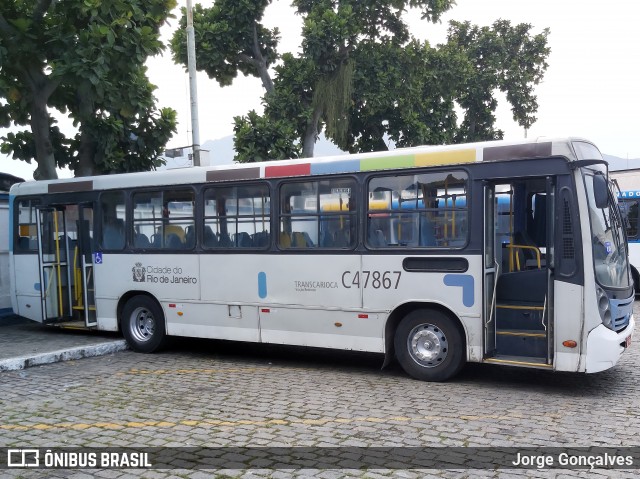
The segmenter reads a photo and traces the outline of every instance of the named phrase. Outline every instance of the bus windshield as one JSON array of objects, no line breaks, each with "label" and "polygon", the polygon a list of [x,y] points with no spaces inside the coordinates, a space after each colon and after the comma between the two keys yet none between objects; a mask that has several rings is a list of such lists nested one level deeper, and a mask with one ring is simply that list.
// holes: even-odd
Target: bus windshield
[{"label": "bus windshield", "polygon": [[609,194],[609,201],[607,207],[599,209],[596,205],[594,190],[594,175],[587,173],[585,179],[592,235],[592,242],[596,279],[601,286],[612,288],[627,288],[631,286],[630,279],[626,243],[621,220],[613,196]]}]

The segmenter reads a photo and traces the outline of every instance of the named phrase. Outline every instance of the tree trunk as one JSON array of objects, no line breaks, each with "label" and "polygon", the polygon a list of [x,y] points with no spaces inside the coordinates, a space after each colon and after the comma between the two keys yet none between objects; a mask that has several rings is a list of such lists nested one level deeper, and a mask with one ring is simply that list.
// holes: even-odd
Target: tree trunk
[{"label": "tree trunk", "polygon": [[94,116],[93,107],[93,102],[88,99],[92,98],[90,88],[86,82],[79,86],[77,93],[77,101],[79,105],[79,115],[81,119],[80,134],[80,143],[78,151],[78,163],[74,171],[74,176],[77,177],[94,175],[96,168],[94,159],[96,151],[96,143],[91,132],[89,125]]},{"label": "tree trunk", "polygon": [[304,135],[303,142],[303,148],[301,157],[305,158],[309,158],[313,157],[315,144],[318,136],[318,126],[321,118],[322,110],[320,106],[317,106],[314,110],[311,118],[308,124]]},{"label": "tree trunk", "polygon": [[30,124],[34,139],[36,154],[36,161],[38,165],[33,175],[35,180],[40,180],[57,179],[56,164],[53,147],[50,136],[50,131],[49,116],[47,110],[47,97],[41,92],[34,92],[30,112]]}]

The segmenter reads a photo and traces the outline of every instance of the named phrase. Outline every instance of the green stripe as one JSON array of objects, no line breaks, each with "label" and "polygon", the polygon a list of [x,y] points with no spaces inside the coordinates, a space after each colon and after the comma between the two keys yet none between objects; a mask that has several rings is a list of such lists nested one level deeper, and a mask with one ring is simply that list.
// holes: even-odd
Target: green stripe
[{"label": "green stripe", "polygon": [[360,171],[366,171],[399,168],[415,167],[415,155],[401,155],[399,156],[364,159],[360,160]]}]

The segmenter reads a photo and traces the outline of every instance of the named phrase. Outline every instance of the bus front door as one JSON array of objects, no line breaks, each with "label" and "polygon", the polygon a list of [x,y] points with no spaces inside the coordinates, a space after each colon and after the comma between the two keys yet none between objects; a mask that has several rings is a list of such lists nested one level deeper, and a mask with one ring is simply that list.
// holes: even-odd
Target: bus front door
[{"label": "bus front door", "polygon": [[499,265],[496,259],[496,255],[495,240],[496,236],[495,219],[496,199],[494,186],[490,185],[485,185],[484,190],[484,209],[485,213],[484,232],[484,252],[483,259],[484,283],[483,287],[484,291],[484,357],[494,357],[496,348],[496,322],[495,318],[496,306],[496,283],[499,273]]},{"label": "bus front door", "polygon": [[43,323],[48,323],[67,320],[71,318],[71,281],[69,265],[69,238],[67,234],[64,208],[39,208],[37,216],[38,246],[38,253],[40,268],[40,285]]},{"label": "bus front door", "polygon": [[553,317],[553,284],[552,267],[553,239],[554,197],[555,185],[553,177],[515,179],[485,186],[484,300],[485,304],[485,361],[527,367],[551,368],[553,360],[553,323],[548,319]]}]

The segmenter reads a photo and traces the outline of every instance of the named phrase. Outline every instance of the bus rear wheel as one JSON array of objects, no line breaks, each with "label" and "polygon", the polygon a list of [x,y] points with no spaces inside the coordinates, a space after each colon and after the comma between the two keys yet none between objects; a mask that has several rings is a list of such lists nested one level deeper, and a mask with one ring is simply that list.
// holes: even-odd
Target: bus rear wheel
[{"label": "bus rear wheel", "polygon": [[459,372],[465,361],[464,340],[460,330],[447,315],[439,311],[428,309],[420,309],[413,311],[403,318],[396,330],[394,344],[396,356],[403,369],[413,378],[426,381],[444,381],[452,377]]},{"label": "bus rear wheel", "polygon": [[161,308],[156,301],[147,296],[139,295],[129,299],[122,310],[121,325],[123,334],[129,346],[135,351],[145,353],[150,353],[159,350],[164,344],[166,337],[164,320],[164,316]]}]

